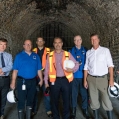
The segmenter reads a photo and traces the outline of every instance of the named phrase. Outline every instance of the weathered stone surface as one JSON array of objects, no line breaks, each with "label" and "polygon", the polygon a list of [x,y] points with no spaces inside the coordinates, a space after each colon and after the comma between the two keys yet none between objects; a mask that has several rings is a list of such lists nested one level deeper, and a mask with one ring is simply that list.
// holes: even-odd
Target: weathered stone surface
[{"label": "weathered stone surface", "polygon": [[[115,67],[117,64],[118,59],[119,61],[119,8],[119,0],[73,0],[75,2],[70,2],[71,0],[65,5],[65,9],[60,9],[58,6],[58,9],[51,8],[49,11],[45,12],[41,12],[41,9],[36,9],[36,4],[35,0],[0,0],[0,37],[4,37],[8,39],[9,42],[9,46],[8,51],[12,53],[14,55],[13,56],[22,49],[22,45],[23,41],[24,40],[28,38],[34,41],[39,34],[43,35],[44,31],[43,29],[47,26],[54,22],[63,24],[58,26],[63,28],[61,28],[58,32],[66,31],[71,31],[69,32],[65,32],[66,38],[64,37],[65,38],[67,42],[71,42],[72,42],[73,38],[74,35],[79,34],[82,36],[83,40],[83,45],[89,48],[91,47],[89,37],[91,33],[96,32],[100,34],[101,38],[101,44],[109,48],[110,48],[114,61]],[[57,6],[57,2],[52,0],[53,7]],[[67,43],[67,47],[71,47],[70,43]],[[67,39],[67,36],[69,37],[71,38]]]}]

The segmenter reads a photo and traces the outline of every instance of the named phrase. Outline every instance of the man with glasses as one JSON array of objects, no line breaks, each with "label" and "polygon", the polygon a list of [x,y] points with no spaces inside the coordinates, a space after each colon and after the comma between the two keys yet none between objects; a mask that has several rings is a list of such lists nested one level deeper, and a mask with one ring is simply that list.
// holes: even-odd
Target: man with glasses
[{"label": "man with glasses", "polygon": [[[15,85],[16,79],[17,77],[17,84],[18,98],[18,115],[19,119],[31,119],[31,113],[33,101],[36,91],[36,77],[37,75],[40,79],[39,85],[42,86],[43,81],[42,76],[42,72],[41,70],[42,68],[39,56],[35,53],[31,51],[32,47],[32,42],[29,40],[25,40],[23,46],[24,50],[18,54],[17,54],[15,58],[13,67],[12,80],[10,87],[13,89],[15,89]],[[25,113],[25,105],[26,107],[26,118],[23,116],[25,116],[24,111]],[[26,102],[26,106],[25,104]]]}]

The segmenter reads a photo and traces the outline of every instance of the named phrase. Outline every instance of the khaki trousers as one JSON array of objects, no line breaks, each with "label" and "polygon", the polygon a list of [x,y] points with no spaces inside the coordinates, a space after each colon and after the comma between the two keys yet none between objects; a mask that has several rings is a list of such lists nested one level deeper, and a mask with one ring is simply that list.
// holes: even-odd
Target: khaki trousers
[{"label": "khaki trousers", "polygon": [[108,91],[107,93],[108,84],[107,75],[106,75],[103,77],[94,77],[90,75],[88,75],[87,79],[89,88],[89,92],[91,103],[90,105],[93,110],[99,109],[100,107],[99,97],[99,93],[100,91],[101,100],[103,108],[107,111],[111,111],[113,109],[112,104],[109,98]]}]

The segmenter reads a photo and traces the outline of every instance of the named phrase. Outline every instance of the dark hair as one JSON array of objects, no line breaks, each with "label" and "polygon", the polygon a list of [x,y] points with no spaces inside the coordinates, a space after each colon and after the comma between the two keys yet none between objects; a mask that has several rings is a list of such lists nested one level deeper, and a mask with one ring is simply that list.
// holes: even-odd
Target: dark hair
[{"label": "dark hair", "polygon": [[43,40],[44,41],[45,41],[44,38],[40,36],[38,36],[37,39],[40,38],[42,38]]},{"label": "dark hair", "polygon": [[94,33],[90,35],[90,40],[91,38],[91,37],[95,36],[99,37],[97,38],[100,39],[99,35],[96,33]]},{"label": "dark hair", "polygon": [[6,42],[8,42],[7,39],[3,38],[0,38],[0,41],[8,43]]},{"label": "dark hair", "polygon": [[60,39],[61,41],[62,42],[63,42],[62,38],[58,37],[55,37],[53,43],[56,39]]}]

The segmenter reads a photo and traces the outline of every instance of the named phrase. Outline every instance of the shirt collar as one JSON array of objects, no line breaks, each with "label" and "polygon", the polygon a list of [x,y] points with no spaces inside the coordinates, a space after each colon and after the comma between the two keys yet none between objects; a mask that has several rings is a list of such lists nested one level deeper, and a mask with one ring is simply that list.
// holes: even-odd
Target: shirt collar
[{"label": "shirt collar", "polygon": [[[101,48],[100,44],[99,46],[96,50],[97,50]],[[92,46],[91,51],[94,51],[95,50]]]},{"label": "shirt collar", "polygon": [[54,53],[59,54],[63,53],[65,51],[63,50],[59,53],[57,53],[54,49]]},{"label": "shirt collar", "polygon": [[2,53],[0,50],[0,54],[3,53],[5,52],[3,51]]},{"label": "shirt collar", "polygon": [[[27,54],[28,55],[24,50],[22,52],[23,54]],[[33,53],[32,51],[31,54]]]},{"label": "shirt collar", "polygon": [[79,47],[81,48],[79,49],[75,46],[75,49],[78,50],[80,50],[82,47],[83,46]]}]

